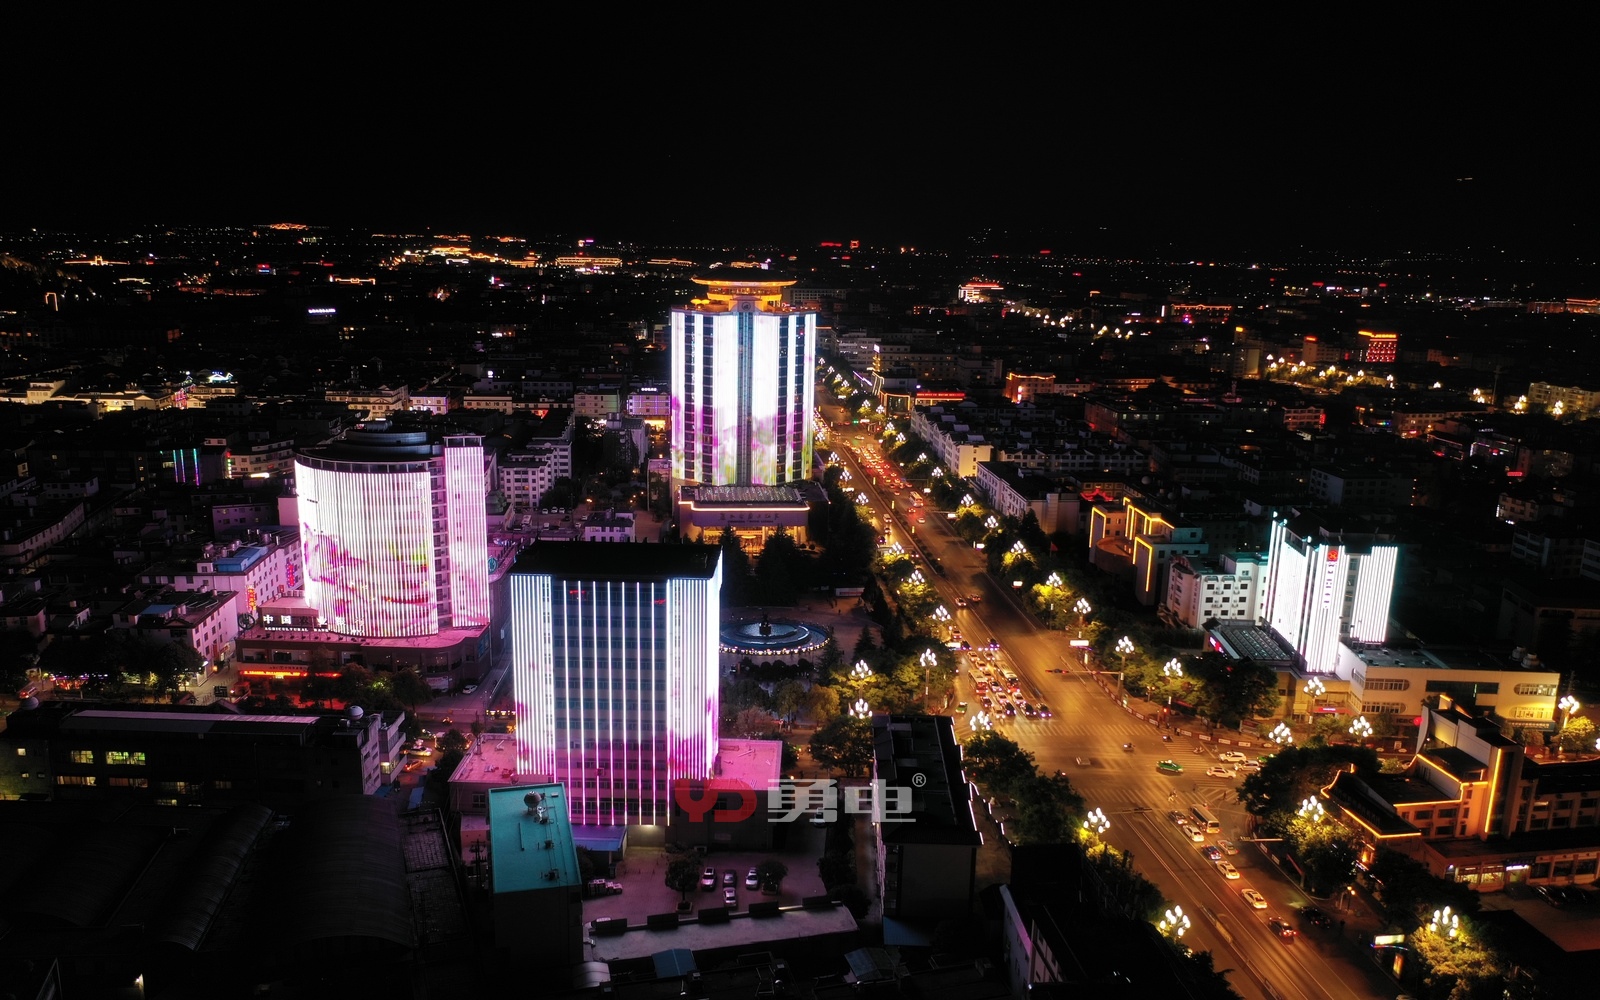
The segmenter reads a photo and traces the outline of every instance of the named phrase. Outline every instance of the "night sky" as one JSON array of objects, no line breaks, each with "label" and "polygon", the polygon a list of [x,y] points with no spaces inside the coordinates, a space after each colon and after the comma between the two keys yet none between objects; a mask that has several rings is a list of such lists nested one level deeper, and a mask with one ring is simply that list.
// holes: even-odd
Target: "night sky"
[{"label": "night sky", "polygon": [[969,11],[953,23],[874,24],[815,16],[714,30],[713,19],[629,21],[620,10],[582,20],[547,13],[393,22],[376,7],[332,23],[311,7],[298,19],[273,12],[271,23],[98,21],[93,32],[62,31],[63,22],[0,25],[24,44],[9,72],[0,228],[291,221],[392,230],[563,233],[613,240],[755,243],[857,238],[881,245],[957,246],[974,237],[1068,252],[1276,253],[1306,249],[1368,254],[1455,252],[1590,256],[1599,212],[1589,140],[1594,87],[1560,51],[1561,26],[1461,30],[1308,21],[1264,38],[1233,24],[1002,24]]}]

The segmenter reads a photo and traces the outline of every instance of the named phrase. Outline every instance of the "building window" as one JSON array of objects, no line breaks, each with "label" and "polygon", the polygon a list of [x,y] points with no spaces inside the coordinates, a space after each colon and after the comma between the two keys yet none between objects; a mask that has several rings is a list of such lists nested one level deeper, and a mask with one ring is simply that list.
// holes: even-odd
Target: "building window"
[{"label": "building window", "polygon": [[23,757],[27,756],[27,749],[24,747],[16,747],[16,756]]},{"label": "building window", "polygon": [[92,764],[96,761],[92,750],[73,750],[69,752],[69,758],[72,763],[79,764]]},{"label": "building window", "polygon": [[105,764],[110,765],[134,765],[141,766],[147,764],[145,752],[140,751],[105,751]]},{"label": "building window", "polygon": [[94,786],[98,783],[95,775],[58,775],[56,778],[56,784],[62,786]]}]

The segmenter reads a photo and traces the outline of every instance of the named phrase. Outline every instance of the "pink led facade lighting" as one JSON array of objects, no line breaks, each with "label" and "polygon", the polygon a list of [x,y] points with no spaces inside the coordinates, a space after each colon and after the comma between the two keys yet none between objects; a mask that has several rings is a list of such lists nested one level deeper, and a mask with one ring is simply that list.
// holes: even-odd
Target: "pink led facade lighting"
[{"label": "pink led facade lighting", "polygon": [[569,812],[574,823],[606,825],[666,824],[671,814],[670,792],[674,779],[707,779],[717,754],[718,650],[720,567],[713,547],[622,547],[593,543],[539,543],[523,554],[511,576],[512,662],[519,778],[562,782],[568,789]]},{"label": "pink led facade lighting", "polygon": [[434,578],[435,551],[432,521],[432,477],[426,465],[376,474],[327,463],[307,464],[298,459],[296,469],[306,601],[325,618],[331,631],[356,636],[411,637],[435,634],[439,627]]},{"label": "pink led facade lighting", "polygon": [[482,439],[476,436],[452,436],[445,439],[444,462],[451,607],[451,624],[455,627],[471,627],[486,624],[490,617],[489,575],[485,499],[487,495]]},{"label": "pink led facade lighting", "polygon": [[755,271],[739,277],[693,280],[705,287],[705,297],[671,313],[671,461],[674,480],[709,485],[771,485],[808,478],[814,449],[813,426],[816,313],[792,309],[782,302],[782,291],[795,282]]},{"label": "pink led facade lighting", "polygon": [[424,431],[395,431],[385,420],[357,426],[343,439],[299,453],[295,463],[306,601],[335,633],[364,637],[401,638],[435,635],[441,628],[482,626],[489,621],[488,559],[482,446],[480,437],[467,435],[439,439]]}]

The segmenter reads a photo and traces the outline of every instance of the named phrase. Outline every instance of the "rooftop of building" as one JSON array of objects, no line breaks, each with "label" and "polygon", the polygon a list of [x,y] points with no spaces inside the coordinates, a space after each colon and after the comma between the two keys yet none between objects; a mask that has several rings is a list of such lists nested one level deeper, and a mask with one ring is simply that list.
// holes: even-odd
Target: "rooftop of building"
[{"label": "rooftop of building", "polygon": [[538,784],[489,789],[488,798],[492,867],[492,892],[497,893],[579,887],[581,879],[564,787],[558,784]]},{"label": "rooftop of building", "polygon": [[1295,654],[1270,628],[1245,622],[1221,622],[1210,630],[1211,636],[1221,644],[1224,652],[1238,658],[1248,658],[1264,664],[1293,661]]},{"label": "rooftop of building", "polygon": [[355,425],[341,437],[329,442],[300,450],[297,457],[332,462],[399,463],[425,461],[441,453],[447,437],[463,436],[443,428],[420,426],[411,421],[370,420]]},{"label": "rooftop of building", "polygon": [[778,504],[803,506],[807,503],[797,488],[785,485],[735,485],[731,486],[686,486],[682,488],[681,497],[699,507],[712,506],[768,505]]},{"label": "rooftop of building", "polygon": [[[1349,771],[1338,772],[1328,789],[1328,799],[1348,816],[1380,837],[1411,837],[1420,835],[1417,828],[1394,812],[1394,803],[1370,782]],[[1434,789],[1434,799],[1440,798],[1441,793]]]},{"label": "rooftop of building", "polygon": [[879,715],[873,717],[874,775],[888,786],[910,790],[912,804],[908,821],[879,824],[882,837],[886,843],[917,844],[940,844],[977,847],[982,844],[971,805],[971,790],[961,769],[961,748],[955,738],[953,720],[948,716],[906,715]]},{"label": "rooftop of building", "polygon": [[718,777],[742,782],[746,786],[759,792],[765,790],[782,775],[782,740],[721,739],[716,760]]},{"label": "rooftop of building", "polygon": [[698,953],[736,948],[746,950],[758,946],[838,934],[853,937],[859,933],[856,921],[847,908],[836,903],[825,907],[782,907],[777,917],[751,918],[745,913],[736,914],[727,923],[701,923],[697,920],[680,923],[669,929],[650,929],[636,924],[642,918],[634,918],[627,932],[619,935],[597,935],[593,937],[592,957],[594,961],[609,962],[648,958],[663,951],[683,949]]},{"label": "rooftop of building", "polygon": [[482,733],[475,741],[448,779],[453,783],[507,784],[515,781],[516,747],[514,735],[499,733]]},{"label": "rooftop of building", "polygon": [[662,544],[620,545],[603,542],[536,541],[523,550],[513,566],[512,573],[547,575],[563,578],[628,580],[685,578],[710,579],[716,571],[720,554],[717,546],[686,544]]},{"label": "rooftop of building", "polygon": [[217,712],[201,706],[169,706],[126,704],[109,705],[71,701],[43,701],[36,708],[19,710],[7,718],[6,733],[21,737],[58,738],[69,734],[75,738],[135,738],[140,735],[161,739],[269,740],[275,742],[305,743],[331,739],[352,728],[346,722],[377,720],[377,716],[325,712],[294,715],[283,714],[259,715]]}]

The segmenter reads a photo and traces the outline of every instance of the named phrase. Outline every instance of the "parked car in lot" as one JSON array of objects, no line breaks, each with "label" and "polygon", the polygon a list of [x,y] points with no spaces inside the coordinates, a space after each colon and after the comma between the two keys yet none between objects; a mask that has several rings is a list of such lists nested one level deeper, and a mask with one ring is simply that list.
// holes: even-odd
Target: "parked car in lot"
[{"label": "parked car in lot", "polygon": [[1248,905],[1256,909],[1264,909],[1268,906],[1265,898],[1257,891],[1251,888],[1246,888],[1241,891],[1241,896]]},{"label": "parked car in lot", "polygon": [[737,906],[737,890],[733,887],[726,887],[723,892],[724,904],[731,908]]},{"label": "parked car in lot", "polygon": [[710,891],[716,887],[717,878],[714,867],[705,867],[703,870],[700,885],[702,891]]},{"label": "parked car in lot", "polygon": [[745,888],[749,890],[755,890],[759,888],[759,881],[756,868],[753,867],[748,870],[745,880]]}]

